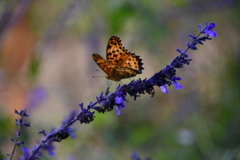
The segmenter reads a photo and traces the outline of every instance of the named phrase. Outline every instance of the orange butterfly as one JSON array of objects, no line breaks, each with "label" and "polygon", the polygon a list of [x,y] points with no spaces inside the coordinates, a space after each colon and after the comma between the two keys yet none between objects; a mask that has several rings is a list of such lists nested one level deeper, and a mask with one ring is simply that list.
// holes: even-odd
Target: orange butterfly
[{"label": "orange butterfly", "polygon": [[112,36],[109,40],[107,46],[106,52],[107,60],[103,59],[100,55],[96,54],[93,54],[93,58],[100,68],[107,74],[106,78],[115,81],[119,81],[122,79],[133,77],[137,75],[142,73],[143,67],[142,59],[138,56],[133,53],[130,52],[122,46],[121,40],[120,38],[116,36]]}]

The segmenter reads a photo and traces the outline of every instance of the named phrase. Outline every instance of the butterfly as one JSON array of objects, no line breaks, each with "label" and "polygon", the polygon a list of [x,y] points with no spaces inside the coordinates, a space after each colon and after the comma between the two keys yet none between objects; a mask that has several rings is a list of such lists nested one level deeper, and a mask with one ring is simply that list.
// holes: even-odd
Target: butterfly
[{"label": "butterfly", "polygon": [[106,52],[106,60],[101,56],[98,54],[92,54],[93,58],[99,67],[107,74],[105,78],[115,81],[119,81],[122,79],[130,78],[142,73],[143,67],[142,59],[134,53],[129,52],[126,48],[122,46],[121,40],[120,38],[116,36],[112,36],[109,40],[107,45]]}]

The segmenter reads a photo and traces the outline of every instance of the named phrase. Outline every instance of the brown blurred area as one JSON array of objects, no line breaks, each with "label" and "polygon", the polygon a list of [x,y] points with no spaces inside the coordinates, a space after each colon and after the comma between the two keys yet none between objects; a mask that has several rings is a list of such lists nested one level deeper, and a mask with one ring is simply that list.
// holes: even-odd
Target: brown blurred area
[{"label": "brown blurred area", "polygon": [[[26,91],[30,88],[31,83],[27,77],[27,71],[29,63],[29,59],[33,53],[33,48],[36,41],[33,30],[31,28],[29,15],[30,13],[31,5],[26,8],[20,8],[20,2],[19,5],[14,8],[7,24],[4,25],[8,28],[4,30],[4,34],[1,41],[0,47],[1,61],[0,66],[3,70],[2,83],[0,87],[0,102],[1,102],[0,106],[3,108],[11,115],[13,114],[15,109],[19,110],[23,108],[26,102]],[[19,13],[19,9],[22,14],[21,16],[15,15]],[[13,18],[15,18],[14,22],[12,22]]]}]

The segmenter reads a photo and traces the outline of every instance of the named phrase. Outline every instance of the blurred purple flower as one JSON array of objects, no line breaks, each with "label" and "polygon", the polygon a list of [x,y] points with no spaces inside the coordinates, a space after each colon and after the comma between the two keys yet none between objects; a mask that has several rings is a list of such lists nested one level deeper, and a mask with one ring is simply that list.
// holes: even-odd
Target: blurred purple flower
[{"label": "blurred purple flower", "polygon": [[38,87],[30,91],[27,97],[26,108],[31,109],[29,108],[34,108],[39,104],[43,102],[43,101],[47,96],[47,95],[43,87]]},{"label": "blurred purple flower", "polygon": [[49,144],[43,147],[44,149],[48,151],[48,154],[52,157],[56,156],[55,155],[54,150],[55,148],[52,143]]},{"label": "blurred purple flower", "polygon": [[[136,152],[132,152],[131,159],[136,160],[141,160],[141,159],[137,154]],[[149,157],[147,158],[144,159],[146,160],[151,160],[151,158]]]},{"label": "blurred purple flower", "polygon": [[124,101],[125,97],[124,99],[124,92],[123,91],[119,91],[117,94],[117,96],[115,98],[115,104],[117,105],[116,109],[117,113],[115,114],[120,115],[121,113],[122,108],[125,108]]},{"label": "blurred purple flower", "polygon": [[177,90],[179,90],[183,88],[184,87],[180,85],[177,81],[177,80],[181,80],[181,78],[179,77],[172,77],[172,79],[171,79],[173,83],[173,84]]},{"label": "blurred purple flower", "polygon": [[122,108],[125,108],[125,105],[123,104],[119,104],[121,105],[117,105],[116,110],[117,114],[116,112],[116,115],[120,115],[121,113]]},{"label": "blurred purple flower", "polygon": [[22,149],[22,153],[23,153],[20,159],[21,160],[25,160],[29,158],[30,157],[29,152],[29,150],[25,145]]},{"label": "blurred purple flower", "polygon": [[125,101],[124,100],[122,96],[116,96],[115,99],[115,103],[117,104],[121,104]]},{"label": "blurred purple flower", "polygon": [[64,119],[62,123],[62,125],[64,125],[68,123],[74,119],[78,113],[77,112],[79,111],[76,110],[72,110],[69,115],[65,118]]},{"label": "blurred purple flower", "polygon": [[163,93],[168,94],[168,91],[165,85],[161,85],[163,86],[160,86],[160,89]]},{"label": "blurred purple flower", "polygon": [[69,126],[68,130],[68,134],[69,133],[71,138],[74,139],[77,137],[75,133],[75,129],[74,128],[70,128]]},{"label": "blurred purple flower", "polygon": [[214,31],[212,30],[215,28],[216,24],[215,23],[211,23],[209,24],[205,27],[204,34],[205,32],[205,34],[210,36],[214,38],[215,37],[217,37],[217,33]]},{"label": "blurred purple flower", "polygon": [[131,159],[136,160],[141,160],[139,156],[138,156],[136,152],[132,152]]}]

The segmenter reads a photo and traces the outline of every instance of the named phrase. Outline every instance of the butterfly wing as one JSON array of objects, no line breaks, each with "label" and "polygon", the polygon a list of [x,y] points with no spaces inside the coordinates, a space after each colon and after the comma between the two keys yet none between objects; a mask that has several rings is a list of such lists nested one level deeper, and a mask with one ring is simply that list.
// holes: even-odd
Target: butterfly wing
[{"label": "butterfly wing", "polygon": [[106,51],[107,55],[107,61],[111,62],[113,64],[117,64],[115,65],[129,68],[136,70],[138,74],[142,73],[143,67],[142,59],[138,56],[133,53],[129,52],[126,48],[122,46],[121,40],[120,38],[116,36],[112,36],[109,40],[108,42]]},{"label": "butterfly wing", "polygon": [[92,54],[93,58],[99,67],[108,75],[110,75],[112,70],[112,68],[113,68],[117,65],[112,64],[112,63],[107,61],[101,57],[101,56],[97,54],[93,54],[93,56]]},{"label": "butterfly wing", "polygon": [[115,77],[113,78],[118,80],[116,81],[120,81],[122,79],[133,77],[137,75],[138,74],[140,73],[138,71],[131,68],[126,67],[116,66],[117,67],[113,68],[110,76],[109,77],[108,75],[109,79],[113,79],[110,77]]},{"label": "butterfly wing", "polygon": [[112,64],[112,63],[107,61],[101,57],[101,56],[97,54],[93,54],[93,58],[100,68],[107,74],[106,78],[115,81],[120,81],[122,79],[133,77],[140,73],[138,73],[138,71],[131,68],[119,66],[115,65],[117,64]]},{"label": "butterfly wing", "polygon": [[107,47],[107,60],[103,59],[100,55],[96,54],[93,54],[93,58],[100,68],[107,74],[106,78],[115,81],[119,81],[122,79],[133,77],[137,75],[138,74],[142,73],[143,67],[142,59],[138,56],[133,53],[129,52],[124,46],[123,48],[120,38],[116,36],[112,36],[109,40]]}]

